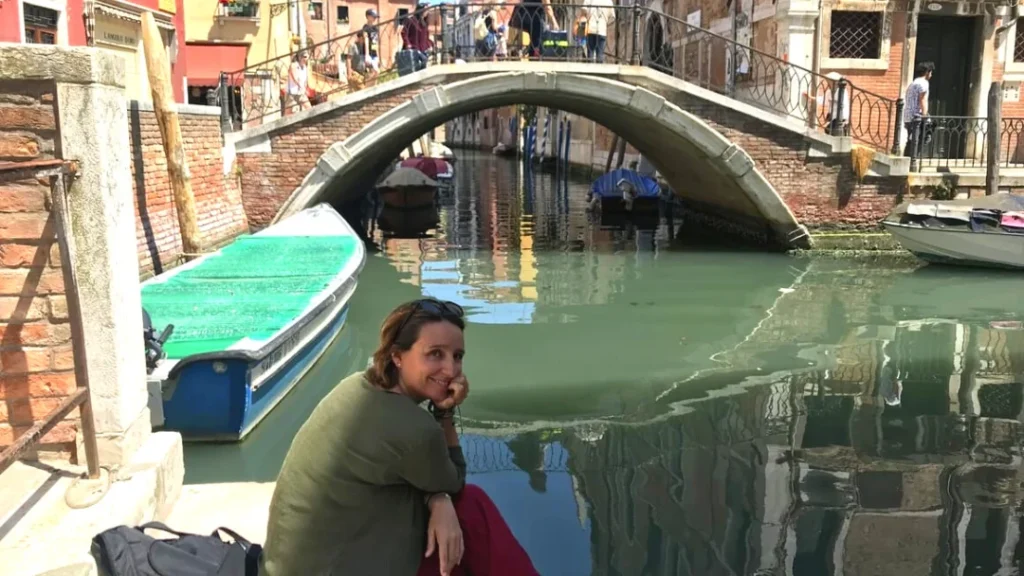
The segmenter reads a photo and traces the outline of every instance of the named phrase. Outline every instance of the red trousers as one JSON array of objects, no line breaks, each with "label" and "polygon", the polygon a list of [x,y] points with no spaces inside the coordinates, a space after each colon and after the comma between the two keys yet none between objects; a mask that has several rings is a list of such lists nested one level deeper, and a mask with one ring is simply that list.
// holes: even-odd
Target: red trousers
[{"label": "red trousers", "polygon": [[[451,576],[539,576],[528,555],[513,535],[494,503],[480,487],[466,483],[462,492],[453,498],[454,507],[462,528],[465,550],[461,563],[452,570]],[[435,552],[421,563],[417,576],[440,576],[439,555],[435,547]]]}]

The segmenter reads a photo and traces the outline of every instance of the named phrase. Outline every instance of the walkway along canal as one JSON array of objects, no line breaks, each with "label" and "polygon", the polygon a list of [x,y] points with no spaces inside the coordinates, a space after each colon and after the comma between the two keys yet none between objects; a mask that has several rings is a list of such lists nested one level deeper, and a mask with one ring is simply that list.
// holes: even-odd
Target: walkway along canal
[{"label": "walkway along canal", "polygon": [[918,269],[912,260],[815,260],[715,249],[669,238],[676,234],[664,221],[655,229],[604,229],[589,222],[584,205],[586,182],[569,182],[568,193],[547,174],[526,178],[514,160],[460,150],[455,190],[441,200],[439,210],[419,216],[435,229],[420,239],[386,238],[378,229],[373,236],[381,250],[368,258],[344,333],[301,385],[241,444],[186,446],[186,483],[273,482],[293,435],[317,402],[340,378],[366,365],[382,317],[397,303],[424,295],[457,301],[468,310],[466,369],[474,389],[462,412],[463,438],[473,482],[488,489],[543,574],[820,574],[847,573],[886,575],[955,573],[964,566],[984,566],[986,574],[1018,563],[1021,418],[1024,414],[1024,306],[1014,276],[983,272]]}]

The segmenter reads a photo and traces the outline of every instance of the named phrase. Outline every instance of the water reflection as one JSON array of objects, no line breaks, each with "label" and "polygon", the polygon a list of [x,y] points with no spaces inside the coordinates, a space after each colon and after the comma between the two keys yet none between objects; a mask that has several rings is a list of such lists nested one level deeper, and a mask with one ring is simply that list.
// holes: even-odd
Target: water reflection
[{"label": "water reflection", "polygon": [[380,221],[371,236],[381,250],[367,261],[343,337],[304,381],[242,445],[187,447],[187,482],[273,480],[293,435],[319,399],[343,376],[366,365],[382,317],[397,303],[424,295],[456,300],[469,310],[467,371],[473,384],[472,398],[463,408],[463,438],[474,482],[488,489],[544,575],[976,575],[1019,574],[1024,545],[1020,540],[1022,414],[1024,403],[1024,296],[1017,275],[924,268],[892,261],[804,260],[772,255],[700,250],[677,241],[680,223],[604,227],[588,219],[583,202],[586,185],[538,177],[527,186],[515,162],[465,153],[460,159],[457,184],[413,238],[396,238]]},{"label": "water reflection", "polygon": [[[965,324],[909,322],[874,332],[861,331],[833,346],[833,366],[769,379],[737,376],[733,386],[711,390],[706,397],[682,400],[689,412],[651,422],[566,425],[496,438],[480,430],[466,438],[474,479],[487,487],[491,476],[522,474],[534,493],[544,494],[553,476],[569,477],[573,490],[559,509],[564,524],[581,517],[575,530],[586,534],[590,550],[575,559],[580,574],[1016,574],[1024,550],[1018,547],[1021,510],[1021,419],[1024,408],[1024,331]],[[518,505],[512,512],[514,528],[525,533],[537,525],[534,506]],[[538,563],[566,561],[559,544],[536,543]]]}]

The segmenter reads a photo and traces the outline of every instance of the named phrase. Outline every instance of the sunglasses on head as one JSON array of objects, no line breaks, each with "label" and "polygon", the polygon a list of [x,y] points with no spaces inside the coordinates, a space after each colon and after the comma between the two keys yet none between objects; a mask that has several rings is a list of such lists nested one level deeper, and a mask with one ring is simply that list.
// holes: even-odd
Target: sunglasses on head
[{"label": "sunglasses on head", "polygon": [[435,299],[422,299],[415,301],[410,312],[406,315],[395,334],[400,335],[405,327],[411,319],[414,316],[420,311],[439,316],[442,318],[464,318],[464,309],[459,305],[450,301],[443,301]]}]

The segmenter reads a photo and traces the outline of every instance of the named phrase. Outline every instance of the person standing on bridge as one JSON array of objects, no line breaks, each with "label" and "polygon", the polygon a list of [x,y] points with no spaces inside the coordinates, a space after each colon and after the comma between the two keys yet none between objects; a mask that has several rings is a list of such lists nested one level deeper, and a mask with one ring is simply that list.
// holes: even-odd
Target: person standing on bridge
[{"label": "person standing on bridge", "polygon": [[416,55],[415,71],[426,67],[428,58],[427,53],[434,47],[430,36],[428,11],[430,7],[424,3],[419,3],[413,15],[406,19],[401,31],[401,36],[403,44],[403,50],[413,50]]},{"label": "person standing on bridge", "polygon": [[289,68],[287,84],[288,106],[294,113],[312,107],[307,93],[308,79],[308,54],[304,51],[300,51],[295,56],[292,63]]},{"label": "person standing on bridge", "polygon": [[455,410],[468,396],[469,384],[461,369],[465,350],[463,309],[455,303],[423,298],[399,306],[388,315],[381,328],[379,345],[368,369],[343,379],[317,406],[295,436],[279,475],[270,506],[266,543],[260,562],[259,576],[317,576],[330,574],[380,576],[534,576],[539,573],[484,490],[465,482],[466,463],[453,420]]},{"label": "person standing on bridge", "polygon": [[615,18],[615,10],[611,0],[586,0],[581,12],[586,19],[586,25],[585,34],[588,60],[599,63],[604,63],[608,29],[609,22]]},{"label": "person standing on bridge", "polygon": [[380,67],[379,54],[380,36],[378,24],[379,17],[377,11],[371,8],[365,11],[366,22],[362,29],[364,37],[364,51],[367,67],[372,71],[371,75],[375,76],[379,73]]}]

